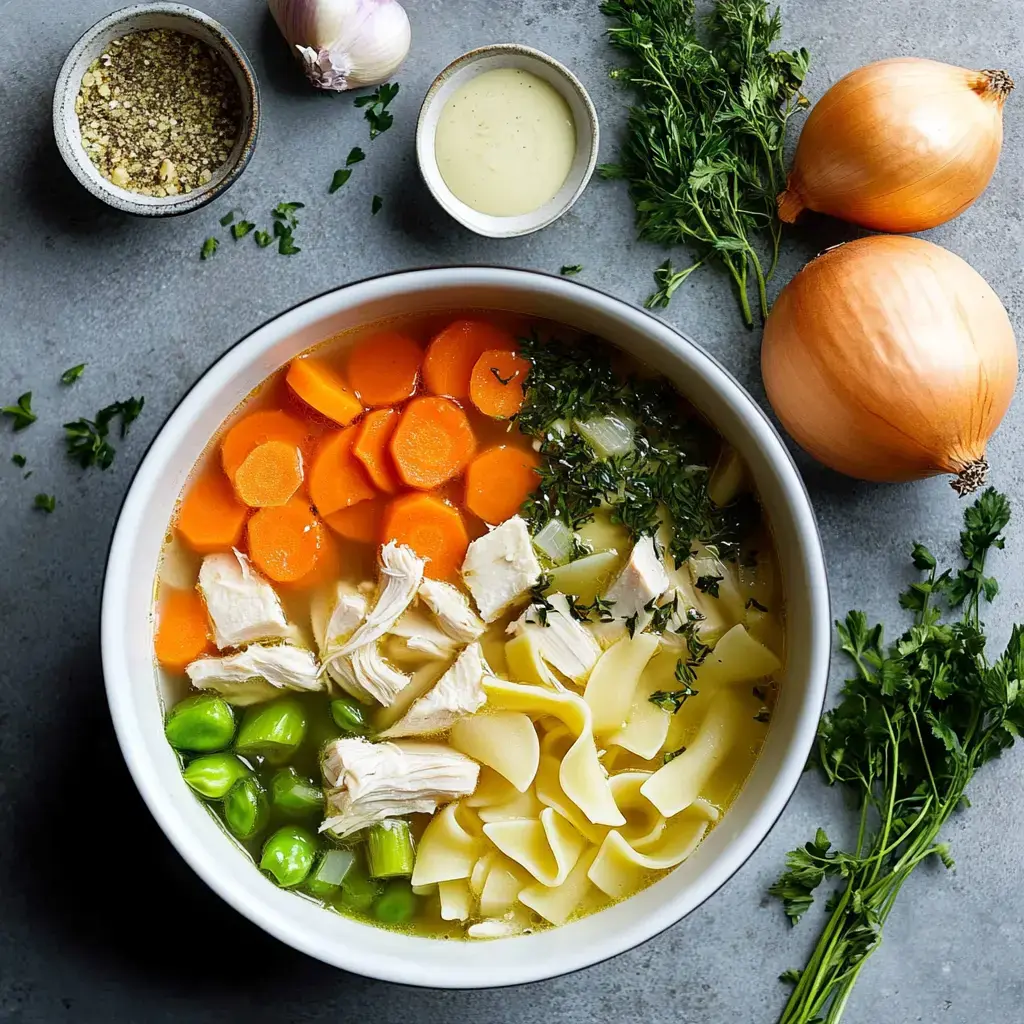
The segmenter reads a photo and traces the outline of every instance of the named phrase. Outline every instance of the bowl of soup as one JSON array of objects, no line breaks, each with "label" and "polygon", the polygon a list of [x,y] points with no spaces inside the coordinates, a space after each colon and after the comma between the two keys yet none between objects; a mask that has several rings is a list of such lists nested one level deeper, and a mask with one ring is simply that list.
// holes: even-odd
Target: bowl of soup
[{"label": "bowl of soup", "polygon": [[823,704],[829,653],[829,607],[822,550],[808,496],[778,433],[738,383],[699,347],[648,314],[593,289],[542,274],[494,268],[448,268],[395,274],[343,287],[285,312],[236,344],[193,386],[158,434],[131,484],[112,542],[102,601],[102,652],[108,699],[124,758],[150,810],[179,852],[220,896],[272,935],[321,960],[375,979],[465,989],[528,982],[588,966],[640,943],[687,915],[742,866],[780,815],[802,772]]}]

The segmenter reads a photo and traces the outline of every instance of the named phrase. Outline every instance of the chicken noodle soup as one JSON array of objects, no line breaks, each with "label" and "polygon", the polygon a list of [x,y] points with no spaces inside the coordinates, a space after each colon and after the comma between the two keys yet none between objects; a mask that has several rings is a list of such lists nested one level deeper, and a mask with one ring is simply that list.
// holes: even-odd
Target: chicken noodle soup
[{"label": "chicken noodle soup", "polygon": [[273,882],[350,916],[435,937],[497,938],[563,923],[634,893],[686,859],[727,811],[763,745],[784,654],[782,595],[770,535],[740,460],[666,382],[609,346],[552,324],[475,312],[381,324],[328,341],[270,377],[226,423],[188,481],[175,515],[156,588],[154,656],[176,697],[167,711],[166,735],[182,759],[184,779]]}]

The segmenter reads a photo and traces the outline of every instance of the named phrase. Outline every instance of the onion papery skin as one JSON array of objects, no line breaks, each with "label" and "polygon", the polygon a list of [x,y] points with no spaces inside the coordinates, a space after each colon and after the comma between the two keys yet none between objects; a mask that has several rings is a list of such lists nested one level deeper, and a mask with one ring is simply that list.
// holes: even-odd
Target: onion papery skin
[{"label": "onion papery skin", "polygon": [[762,372],[768,398],[781,423],[799,445],[824,464],[846,475],[872,481],[899,482],[945,473],[957,474],[951,484],[962,495],[985,482],[985,446],[1009,407],[1016,385],[1018,362],[1014,332],[1002,303],[983,278],[960,257],[918,237],[869,236],[828,250],[805,266],[781,292],[766,322],[762,348]]},{"label": "onion papery skin", "polygon": [[780,219],[792,223],[805,208],[876,230],[903,233],[928,229],[948,221],[972,204],[988,185],[997,164],[1003,137],[1002,110],[1013,83],[1005,72],[970,70],[919,58],[897,58],[869,64],[850,73],[831,87],[812,109],[801,134],[786,190],[779,197]]}]

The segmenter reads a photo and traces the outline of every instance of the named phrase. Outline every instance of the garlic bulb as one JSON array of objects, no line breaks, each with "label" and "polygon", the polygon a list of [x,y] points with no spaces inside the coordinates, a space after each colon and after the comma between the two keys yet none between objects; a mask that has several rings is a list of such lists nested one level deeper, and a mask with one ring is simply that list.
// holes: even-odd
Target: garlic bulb
[{"label": "garlic bulb", "polygon": [[388,79],[404,60],[410,47],[411,29],[407,14],[397,0],[269,0],[270,11],[284,37],[298,52],[310,82],[319,89],[343,91],[380,83]]}]

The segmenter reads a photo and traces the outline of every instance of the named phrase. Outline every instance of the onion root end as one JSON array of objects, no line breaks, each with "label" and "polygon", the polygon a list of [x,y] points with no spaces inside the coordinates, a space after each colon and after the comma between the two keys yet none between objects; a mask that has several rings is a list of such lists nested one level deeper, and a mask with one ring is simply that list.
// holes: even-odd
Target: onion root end
[{"label": "onion root end", "polygon": [[789,182],[785,190],[777,195],[777,208],[779,217],[782,222],[790,224],[794,223],[806,207],[802,198]]},{"label": "onion root end", "polygon": [[981,79],[977,90],[981,96],[994,98],[1001,107],[1015,86],[1014,80],[1005,69],[985,69],[979,72]]},{"label": "onion root end", "polygon": [[965,467],[949,482],[957,494],[962,497],[976,490],[986,482],[989,466],[986,458],[979,458]]}]

